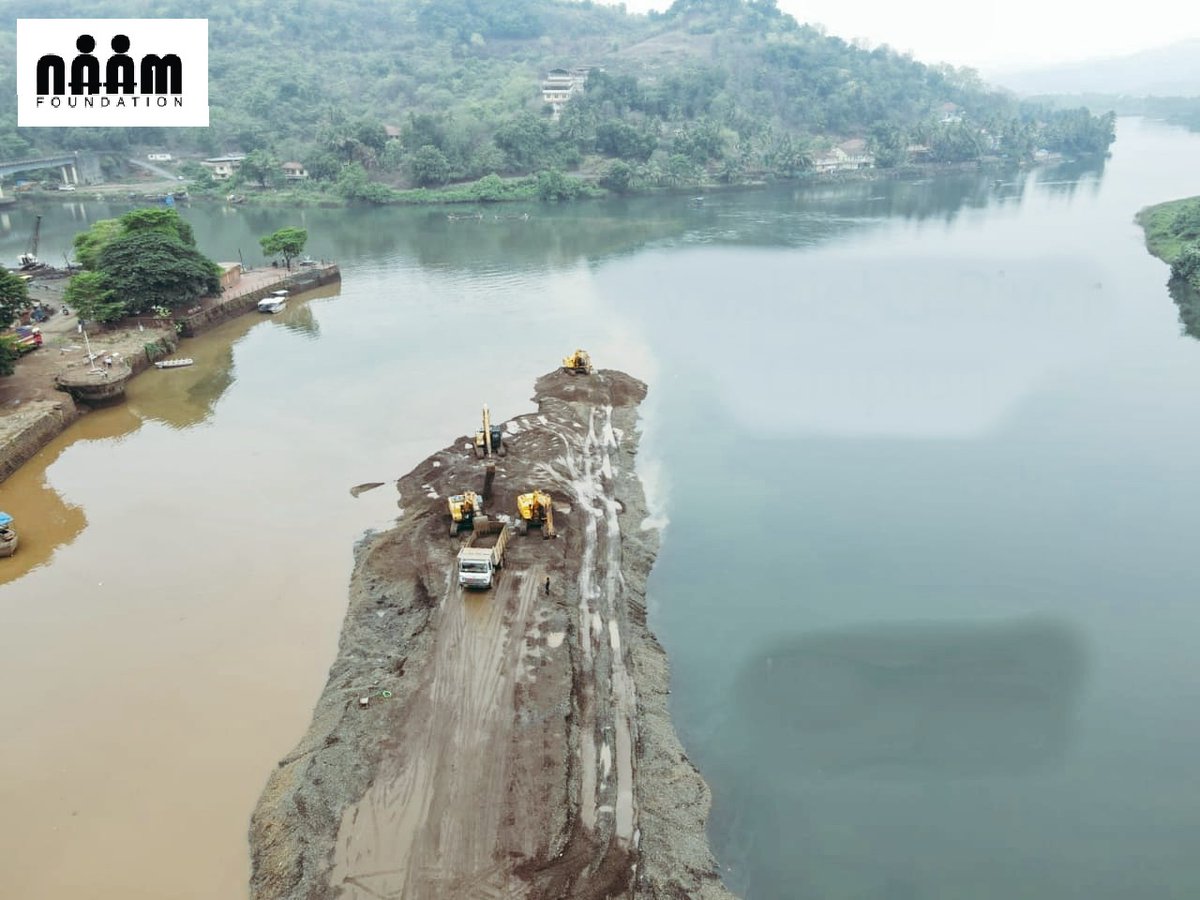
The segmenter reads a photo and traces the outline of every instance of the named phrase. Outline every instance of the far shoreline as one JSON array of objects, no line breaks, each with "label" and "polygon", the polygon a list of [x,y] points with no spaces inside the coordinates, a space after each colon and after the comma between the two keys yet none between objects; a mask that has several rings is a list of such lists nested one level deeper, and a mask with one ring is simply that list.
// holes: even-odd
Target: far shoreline
[{"label": "far shoreline", "polygon": [[810,172],[788,177],[761,174],[735,183],[704,181],[618,192],[601,188],[595,179],[568,173],[560,173],[586,193],[563,199],[543,199],[537,195],[537,174],[505,177],[501,182],[511,190],[507,196],[482,196],[471,193],[483,179],[457,183],[436,189],[424,188],[400,189],[374,182],[381,190],[393,192],[393,196],[374,200],[337,196],[331,184],[328,192],[241,186],[218,190],[196,187],[194,183],[165,181],[98,184],[65,194],[48,191],[25,194],[6,207],[11,210],[49,200],[72,200],[79,203],[98,202],[162,203],[165,196],[182,187],[189,195],[183,204],[195,202],[254,208],[312,208],[339,209],[396,206],[402,207],[453,208],[521,203],[568,203],[593,200],[636,199],[656,197],[684,197],[763,190],[781,186],[800,187],[891,180],[897,181],[914,180],[940,175],[1008,171],[1024,172],[1108,155],[1070,157],[1059,155],[1036,161],[1016,161],[994,157],[958,162],[913,163],[889,168],[872,167],[825,172]]}]

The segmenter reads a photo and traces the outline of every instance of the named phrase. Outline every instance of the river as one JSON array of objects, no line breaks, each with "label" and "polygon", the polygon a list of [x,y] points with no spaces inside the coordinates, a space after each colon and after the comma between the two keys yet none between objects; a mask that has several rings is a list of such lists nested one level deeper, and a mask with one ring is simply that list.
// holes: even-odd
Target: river
[{"label": "river", "polygon": [[[686,197],[485,209],[478,220],[429,209],[282,210],[195,204],[182,209],[208,255],[262,265],[256,238],[286,224],[308,227],[311,254],[341,262],[342,288],[307,296],[276,317],[244,317],[183,346],[197,365],[135,379],[125,405],[89,414],[0,487],[0,507],[16,516],[23,547],[0,570],[0,887],[17,898],[225,898],[245,895],[247,818],[268,773],[304,729],[335,652],[354,540],[397,512],[390,486],[351,497],[351,485],[393,479],[476,424],[484,401],[502,418],[527,409],[534,378],[576,346],[649,382],[643,472],[666,538],[650,583],[651,620],[672,657],[676,727],[716,794],[710,834],[728,884],[748,898],[1114,898],[1200,895],[1198,670],[1192,662],[1200,581],[1193,548],[1200,525],[1200,425],[1190,412],[1200,374],[1200,344],[1182,334],[1163,265],[1146,254],[1133,216],[1141,206],[1200,192],[1200,134],[1127,118],[1108,161],[998,176],[970,174]],[[44,215],[40,256],[59,260],[76,230],[129,208],[80,197],[0,214],[0,255],[11,260],[25,248],[35,211]]]}]

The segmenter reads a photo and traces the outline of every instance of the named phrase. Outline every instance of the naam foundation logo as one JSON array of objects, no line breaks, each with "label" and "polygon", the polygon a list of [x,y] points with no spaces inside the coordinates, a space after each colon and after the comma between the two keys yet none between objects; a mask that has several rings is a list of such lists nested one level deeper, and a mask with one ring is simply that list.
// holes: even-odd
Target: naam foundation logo
[{"label": "naam foundation logo", "polygon": [[17,19],[17,59],[18,127],[207,127],[209,123],[208,92],[208,23],[206,19]]}]

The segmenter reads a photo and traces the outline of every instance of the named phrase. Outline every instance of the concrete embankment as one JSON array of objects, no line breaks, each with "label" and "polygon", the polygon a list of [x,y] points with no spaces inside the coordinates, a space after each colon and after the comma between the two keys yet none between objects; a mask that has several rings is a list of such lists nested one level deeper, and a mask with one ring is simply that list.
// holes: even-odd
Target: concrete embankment
[{"label": "concrete embankment", "polygon": [[[186,337],[194,336],[209,330],[231,319],[256,309],[258,301],[274,291],[285,289],[295,293],[338,281],[341,277],[338,265],[333,263],[324,263],[318,266],[304,267],[288,272],[279,272],[277,276],[265,281],[247,278],[246,283],[227,291],[215,302],[201,304],[201,308],[191,313],[176,317],[175,321],[181,324],[181,334]],[[277,270],[271,270],[268,275],[275,275]],[[256,270],[256,274],[268,270]]]},{"label": "concrete embankment", "polygon": [[252,896],[257,899],[503,896],[537,898],[726,898],[704,831],[710,804],[709,790],[682,750],[668,714],[669,675],[665,654],[646,625],[645,584],[659,546],[635,469],[638,411],[646,386],[620,372],[602,371],[592,376],[546,375],[536,384],[537,411],[504,423],[506,442],[483,510],[491,516],[515,513],[517,495],[537,487],[553,494],[557,539],[512,535],[500,578],[490,591],[465,594],[457,585],[455,557],[468,535],[449,537],[446,496],[484,487],[485,469],[464,437],[424,461],[397,483],[401,513],[396,526],[359,542],[338,654],[308,732],[272,773],[251,822]]},{"label": "concrete embankment", "polygon": [[74,421],[78,418],[79,412],[74,402],[64,394],[62,401],[33,401],[17,411],[0,417],[0,481],[5,480]]}]

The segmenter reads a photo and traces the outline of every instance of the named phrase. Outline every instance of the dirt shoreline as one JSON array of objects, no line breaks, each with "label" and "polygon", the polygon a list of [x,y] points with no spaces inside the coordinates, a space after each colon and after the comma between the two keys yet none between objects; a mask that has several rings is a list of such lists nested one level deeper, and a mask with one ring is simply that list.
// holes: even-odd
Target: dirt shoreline
[{"label": "dirt shoreline", "polygon": [[668,659],[646,624],[645,582],[660,546],[635,469],[638,411],[646,386],[623,373],[605,370],[589,377],[552,372],[536,384],[537,411],[507,422],[506,450],[484,510],[494,515],[515,510],[515,496],[536,486],[553,493],[558,540],[513,536],[500,581],[490,592],[463,594],[453,581],[454,558],[465,539],[447,536],[446,495],[483,487],[483,467],[462,437],[397,481],[401,511],[397,526],[359,541],[339,650],[308,731],[271,775],[251,821],[251,894],[256,900],[378,897],[727,898],[704,833],[711,800],[708,788],[684,753],[670,722]]}]

